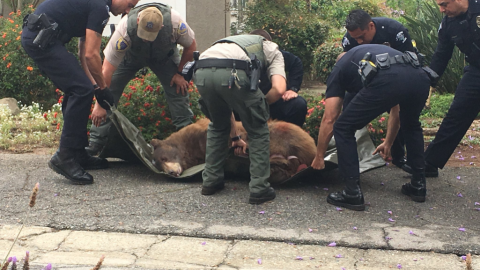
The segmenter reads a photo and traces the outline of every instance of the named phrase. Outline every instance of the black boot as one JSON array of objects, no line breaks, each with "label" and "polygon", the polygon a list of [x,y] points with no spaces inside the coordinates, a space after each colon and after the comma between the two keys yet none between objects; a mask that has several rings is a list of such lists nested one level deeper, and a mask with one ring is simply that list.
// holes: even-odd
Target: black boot
[{"label": "black boot", "polygon": [[393,164],[399,168],[402,168],[405,164],[406,166],[407,161],[405,157],[403,156],[400,158],[393,158],[391,162]]},{"label": "black boot", "polygon": [[51,159],[48,164],[51,169],[57,173],[64,176],[68,179],[74,184],[80,185],[93,184],[93,177],[85,171],[75,159],[75,149],[67,148],[60,148],[60,150],[55,153]]},{"label": "black boot", "polygon": [[109,167],[109,164],[107,160],[103,158],[98,157],[94,157],[88,154],[86,150],[82,149],[81,149],[75,152],[75,160],[82,166],[84,170],[90,170],[105,169]]},{"label": "black boot", "polygon": [[267,189],[260,193],[250,193],[249,202],[249,204],[261,204],[268,201],[275,199],[276,195],[276,194],[273,188],[271,187],[267,188]]},{"label": "black boot", "polygon": [[85,147],[86,152],[87,150],[88,155],[92,156],[96,156],[100,154],[104,147],[105,146],[94,142],[89,142],[89,146]]},{"label": "black boot", "polygon": [[[438,168],[435,166],[434,166],[427,163],[425,165],[425,177],[438,177],[439,173],[438,172]],[[413,170],[410,165],[406,164],[403,167],[402,165],[402,170],[410,174],[413,174]]]},{"label": "black boot", "polygon": [[333,205],[343,207],[348,209],[357,211],[361,211],[365,210],[364,198],[360,186],[358,178],[354,178],[350,177],[350,178],[345,179],[346,189],[340,192],[330,193],[327,198],[327,202]]},{"label": "black boot", "polygon": [[201,194],[204,195],[209,196],[207,195],[212,195],[224,189],[225,185],[223,181],[213,186],[202,186]]},{"label": "black boot", "polygon": [[413,201],[418,202],[425,202],[426,198],[426,181],[425,177],[423,173],[416,174],[412,175],[410,183],[405,183],[402,187],[401,192],[406,195],[410,197]]}]

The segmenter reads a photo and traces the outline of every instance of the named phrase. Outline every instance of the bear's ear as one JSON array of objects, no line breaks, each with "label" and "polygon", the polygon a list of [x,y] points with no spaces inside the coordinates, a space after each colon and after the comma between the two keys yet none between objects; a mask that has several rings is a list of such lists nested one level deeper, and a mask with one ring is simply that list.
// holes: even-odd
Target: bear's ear
[{"label": "bear's ear", "polygon": [[157,139],[152,139],[150,143],[154,148],[155,149],[159,146],[161,145],[162,141]]}]

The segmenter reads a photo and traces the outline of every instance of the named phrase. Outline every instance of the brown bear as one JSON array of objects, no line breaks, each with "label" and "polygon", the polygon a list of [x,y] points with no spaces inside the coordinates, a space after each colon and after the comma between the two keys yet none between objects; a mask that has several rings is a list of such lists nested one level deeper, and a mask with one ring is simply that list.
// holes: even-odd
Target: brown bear
[{"label": "brown bear", "polygon": [[[281,183],[294,175],[297,171],[310,165],[314,158],[316,153],[316,148],[314,140],[306,132],[296,125],[287,122],[279,121],[271,121],[268,123],[270,134],[270,154],[271,174],[269,182],[273,184]],[[188,126],[173,134],[164,140],[152,139],[151,144],[154,148],[154,158],[153,163],[158,169],[177,177],[185,170],[191,167],[205,162],[206,142],[208,125],[210,121],[207,119],[202,119]],[[237,134],[241,134],[242,138],[248,143],[248,136],[240,121],[236,123]]]}]

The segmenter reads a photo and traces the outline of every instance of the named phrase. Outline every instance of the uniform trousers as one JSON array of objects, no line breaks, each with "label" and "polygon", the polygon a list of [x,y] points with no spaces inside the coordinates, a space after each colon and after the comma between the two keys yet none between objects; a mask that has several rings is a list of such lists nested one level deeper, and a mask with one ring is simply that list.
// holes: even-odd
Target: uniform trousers
[{"label": "uniform trousers", "polygon": [[[178,130],[192,123],[193,113],[190,108],[189,103],[189,95],[182,96],[182,93],[176,94],[176,85],[170,86],[170,82],[173,77],[177,73],[179,57],[178,53],[175,49],[175,54],[162,60],[148,59],[139,59],[132,56],[128,52],[124,59],[113,74],[110,88],[115,100],[115,104],[119,104],[118,103],[126,86],[135,76],[138,71],[144,67],[149,67],[155,74],[161,83],[169,109],[172,115],[172,122]],[[108,139],[109,131],[112,126],[112,122],[108,118],[98,127],[92,125],[90,132],[90,141],[101,145],[105,145]]]},{"label": "uniform trousers", "polygon": [[249,185],[250,193],[262,193],[270,186],[268,179],[270,175],[270,140],[267,122],[269,115],[268,105],[264,95],[260,90],[250,92],[250,80],[244,71],[237,69],[240,89],[233,85],[231,89],[228,88],[228,81],[231,75],[231,68],[199,68],[195,74],[194,80],[202,99],[202,103],[206,108],[201,109],[211,121],[207,130],[206,163],[203,175],[203,186],[215,186],[224,181],[224,165],[228,154],[232,109],[238,113],[242,123],[248,134],[250,169],[251,179]]},{"label": "uniform trousers", "polygon": [[22,32],[22,45],[28,55],[32,58],[39,68],[58,88],[64,92],[64,97],[62,105],[62,110],[64,122],[60,143],[60,147],[67,148],[82,149],[88,145],[87,130],[87,125],[94,94],[94,89],[91,82],[80,65],[76,57],[71,53],[67,51],[63,43],[59,40],[55,40],[49,47],[43,50],[32,43],[38,32],[32,32],[25,26]]},{"label": "uniform trousers", "polygon": [[464,74],[457,87],[453,101],[434,139],[429,145],[425,153],[425,161],[429,164],[439,168],[443,168],[469,128],[480,111],[480,69],[473,66],[466,66],[464,69]]},{"label": "uniform trousers", "polygon": [[301,96],[297,96],[296,98],[291,99],[287,101],[280,99],[276,102],[270,105],[270,115],[272,119],[280,120],[295,124],[296,125],[302,127],[305,122],[307,111],[307,103],[305,99]]},{"label": "uniform trousers", "polygon": [[404,65],[393,65],[388,69],[379,71],[367,87],[360,90],[335,122],[333,131],[337,148],[339,170],[346,181],[347,191],[350,189],[355,190],[360,175],[356,141],[354,136],[355,131],[363,127],[376,117],[398,104],[400,105],[400,123],[406,143],[408,159],[411,163],[414,172],[421,174],[424,170],[424,145],[422,129],[419,117],[429,93],[429,79],[423,70]]},{"label": "uniform trousers", "polygon": [[[395,160],[402,160],[405,156],[405,141],[403,137],[403,133],[401,129],[401,127],[392,145],[391,150],[392,159]],[[343,106],[345,108],[347,107],[351,100],[355,97],[356,93],[348,92],[347,92],[344,99]]]}]

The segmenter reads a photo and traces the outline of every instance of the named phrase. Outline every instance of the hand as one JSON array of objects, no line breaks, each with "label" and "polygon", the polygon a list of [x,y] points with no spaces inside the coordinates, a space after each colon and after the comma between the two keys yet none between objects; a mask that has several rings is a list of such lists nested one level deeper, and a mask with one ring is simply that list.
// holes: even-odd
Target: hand
[{"label": "hand", "polygon": [[177,74],[174,75],[170,83],[170,86],[176,85],[176,93],[179,94],[181,90],[181,93],[184,97],[187,93],[188,87],[188,83],[184,78],[183,76],[177,73]]},{"label": "hand", "polygon": [[106,121],[107,111],[100,106],[98,102],[97,102],[94,107],[93,111],[92,112],[92,121],[93,125],[97,127],[101,125],[102,123]]},{"label": "hand", "polygon": [[374,155],[377,153],[379,153],[385,161],[390,161],[391,159],[391,144],[390,146],[385,144],[386,143],[383,143],[379,145],[373,153],[372,155]]},{"label": "hand", "polygon": [[287,100],[293,99],[297,97],[298,97],[298,93],[295,93],[297,92],[291,90],[287,90],[282,97],[284,101],[289,101]]},{"label": "hand", "polygon": [[232,141],[232,147],[236,149],[234,151],[236,156],[245,156],[247,155],[246,151],[247,147],[248,146],[244,140],[240,139],[236,141]]},{"label": "hand", "polygon": [[112,94],[110,89],[107,87],[106,87],[103,89],[98,88],[94,91],[97,101],[102,108],[106,110],[110,110],[110,106],[113,106],[114,104],[114,98]]},{"label": "hand", "polygon": [[311,167],[317,170],[320,170],[325,169],[325,165],[324,158],[318,157],[316,156],[313,161],[311,165]]}]

